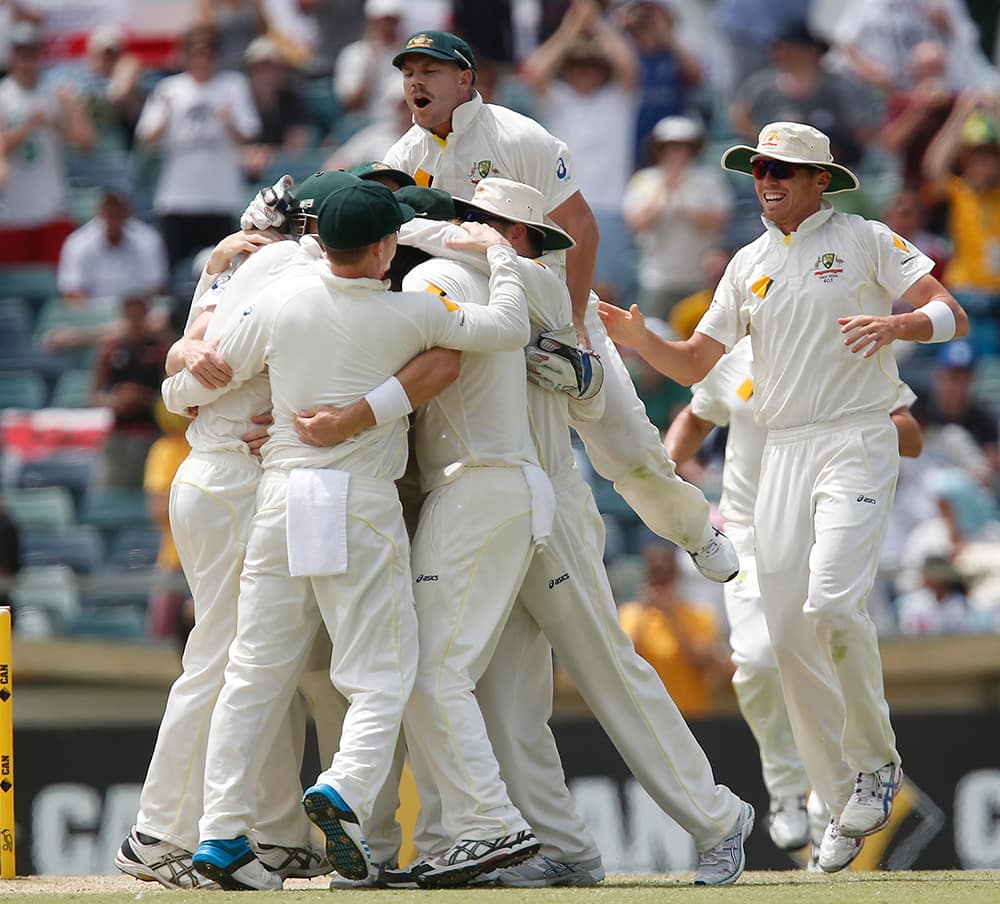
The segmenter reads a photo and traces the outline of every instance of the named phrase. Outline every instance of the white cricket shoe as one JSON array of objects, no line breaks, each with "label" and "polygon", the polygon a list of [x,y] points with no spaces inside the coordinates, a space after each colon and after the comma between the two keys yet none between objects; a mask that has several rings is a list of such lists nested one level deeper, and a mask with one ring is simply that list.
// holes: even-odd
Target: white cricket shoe
[{"label": "white cricket shoe", "polygon": [[807,807],[810,841],[810,851],[806,868],[807,872],[822,872],[819,862],[820,849],[826,829],[831,817],[827,806],[815,791],[810,791],[807,801]]},{"label": "white cricket shoe", "polygon": [[217,839],[202,841],[192,856],[194,867],[204,876],[215,881],[224,889],[228,891],[279,890],[283,887],[281,876],[268,870],[253,852],[245,835],[230,839]]},{"label": "white cricket shoe", "polygon": [[192,852],[167,842],[139,832],[133,825],[128,836],[122,843],[114,859],[115,866],[124,873],[142,881],[155,881],[168,888],[177,889],[218,889],[218,884],[201,875],[192,864]]},{"label": "white cricket shoe", "polygon": [[492,839],[461,839],[442,855],[431,861],[430,868],[417,877],[419,888],[445,888],[465,885],[481,874],[515,865],[529,858],[539,850],[540,844],[530,830],[523,831]]},{"label": "white cricket shoe", "polygon": [[846,836],[841,832],[838,818],[831,818],[819,847],[817,865],[823,872],[832,873],[845,869],[858,855],[863,847],[864,837],[857,838]]},{"label": "white cricket shoe", "polygon": [[810,839],[809,824],[805,794],[771,798],[768,816],[768,830],[773,843],[780,851],[793,851],[802,848]]},{"label": "white cricket shoe", "polygon": [[[399,873],[396,861],[388,861],[374,864],[367,878],[357,880],[349,879],[342,876],[337,871],[332,871],[329,886],[330,890],[374,888],[386,888],[386,874],[390,871]],[[412,884],[406,887],[417,888],[415,879]]]},{"label": "white cricket shoe", "polygon": [[755,814],[754,808],[749,803],[741,802],[741,812],[732,831],[715,847],[699,854],[699,864],[694,877],[694,885],[729,885],[735,883],[745,869],[745,857],[744,844],[753,827]]},{"label": "white cricket shoe", "polygon": [[841,834],[851,837],[867,836],[880,831],[889,821],[895,797],[902,783],[902,773],[897,765],[889,763],[872,773],[858,773],[855,788],[839,818]]},{"label": "white cricket shoe", "polygon": [[333,870],[324,853],[307,846],[292,846],[258,843],[252,846],[256,856],[267,869],[284,879],[291,878],[311,878],[329,873]]},{"label": "white cricket shoe", "polygon": [[419,888],[418,880],[421,875],[431,869],[434,858],[428,856],[420,855],[403,868],[386,867],[379,875],[380,887],[403,889],[412,889]]},{"label": "white cricket shoe", "polygon": [[557,861],[539,853],[517,865],[485,873],[471,880],[470,884],[475,886],[488,885],[522,888],[562,886],[582,887],[595,885],[604,879],[605,875],[601,858],[597,857],[576,863]]},{"label": "white cricket shoe", "polygon": [[687,550],[694,564],[698,571],[705,577],[713,582],[724,583],[732,580],[738,575],[740,567],[737,553],[732,543],[727,536],[716,528],[712,527],[713,534],[707,542],[697,550]]}]

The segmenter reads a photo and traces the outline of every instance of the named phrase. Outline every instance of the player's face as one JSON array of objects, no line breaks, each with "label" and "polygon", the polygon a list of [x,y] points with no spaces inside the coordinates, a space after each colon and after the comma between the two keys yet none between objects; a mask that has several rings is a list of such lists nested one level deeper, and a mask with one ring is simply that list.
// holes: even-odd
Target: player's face
[{"label": "player's face", "polygon": [[795,230],[809,216],[819,209],[823,191],[828,186],[830,177],[826,171],[811,167],[785,163],[781,161],[763,159],[755,162],[754,167],[755,188],[764,216],[787,234]]},{"label": "player's face", "polygon": [[416,123],[442,137],[450,133],[452,113],[456,107],[468,100],[472,81],[472,72],[460,69],[456,64],[420,54],[410,54],[404,60],[401,68],[406,101]]}]

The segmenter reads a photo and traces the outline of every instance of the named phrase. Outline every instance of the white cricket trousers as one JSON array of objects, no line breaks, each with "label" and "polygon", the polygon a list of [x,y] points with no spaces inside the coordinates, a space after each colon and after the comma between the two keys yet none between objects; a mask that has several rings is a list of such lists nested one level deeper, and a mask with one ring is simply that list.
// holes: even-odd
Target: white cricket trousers
[{"label": "white cricket trousers", "polygon": [[551,707],[552,663],[545,645],[531,639],[531,629],[542,632],[631,771],[657,804],[692,835],[699,851],[711,849],[732,830],[740,811],[740,799],[724,786],[715,784],[710,763],[653,668],[640,657],[619,623],[617,609],[603,564],[604,526],[590,490],[576,470],[569,469],[552,480],[558,506],[549,545],[534,555],[517,600],[531,618],[512,620],[512,643],[503,643],[477,691],[489,713],[491,738],[504,738],[504,774],[511,782],[511,799],[524,802],[524,815],[555,858],[572,863],[598,855],[589,833],[578,837],[580,820],[572,806],[550,732],[540,730],[540,719]]},{"label": "white cricket trousers", "polygon": [[330,676],[334,687],[351,702],[344,719],[339,751],[317,781],[334,786],[363,823],[370,818],[373,798],[387,777],[398,737],[401,717],[416,672],[417,634],[409,565],[409,546],[394,484],[352,475],[348,495],[347,537],[349,566],[345,574],[307,578],[289,577],[286,532],[287,473],[275,470],[262,475],[241,581],[237,633],[230,650],[223,688],[212,719],[206,764],[205,811],[199,825],[201,839],[226,839],[245,834],[254,817],[253,789],[262,773],[263,753],[272,741],[305,664],[318,626],[324,623],[332,641]]},{"label": "white cricket trousers", "polygon": [[880,548],[893,499],[898,469],[898,437],[887,413],[857,415],[834,422],[768,431],[755,512],[756,559],[762,600],[794,736],[812,786],[833,813],[840,813],[852,792],[856,772],[872,772],[889,762],[900,763],[885,698],[876,629],[865,608],[875,580]]},{"label": "white cricket trousers", "polygon": [[414,593],[419,627],[420,664],[404,722],[406,742],[422,802],[428,800],[434,788],[440,797],[441,824],[450,844],[459,839],[491,839],[528,829],[528,824],[509,799],[474,691],[494,653],[532,555],[531,496],[520,468],[467,468],[455,481],[432,491],[424,502],[413,546]]},{"label": "white cricket trousers", "polygon": [[[141,831],[193,852],[198,843],[198,821],[202,814],[205,759],[211,715],[223,683],[229,646],[236,634],[238,588],[247,535],[256,506],[256,492],[261,469],[256,461],[241,453],[223,451],[211,453],[191,452],[177,471],[170,491],[169,514],[173,536],[194,603],[195,621],[182,657],[183,671],[170,690],[147,776],[141,792],[137,828]],[[299,846],[307,840],[310,827],[298,803],[302,792],[299,777],[304,742],[305,712],[302,700],[296,696],[267,755],[268,782],[255,789],[258,807],[254,833],[260,842]]]},{"label": "white cricket trousers", "polygon": [[784,699],[780,677],[765,619],[758,582],[753,540],[753,527],[727,522],[726,531],[738,554],[741,570],[735,579],[723,585],[725,605],[730,629],[730,643],[735,673],[732,682],[741,712],[758,745],[765,785],[771,798],[805,795],[809,788],[809,781],[796,746]]},{"label": "white cricket trousers", "polygon": [[708,503],[699,489],[676,475],[674,464],[663,448],[658,428],[651,423],[627,370],[597,313],[596,297],[592,294],[586,317],[586,325],[595,351],[599,354],[604,370],[604,414],[598,421],[589,421],[573,418],[572,425],[584,442],[589,459],[597,472],[610,481],[651,531],[689,551],[697,550],[712,537]]}]

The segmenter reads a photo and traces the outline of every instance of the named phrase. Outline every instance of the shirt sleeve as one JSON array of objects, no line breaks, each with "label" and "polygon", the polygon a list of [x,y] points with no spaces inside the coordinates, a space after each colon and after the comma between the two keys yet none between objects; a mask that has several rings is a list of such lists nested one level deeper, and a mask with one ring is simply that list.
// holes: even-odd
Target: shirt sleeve
[{"label": "shirt sleeve", "polygon": [[736,277],[735,265],[736,257],[729,264],[715,291],[711,304],[694,330],[708,336],[723,344],[728,353],[733,347],[746,332],[747,323],[742,314],[741,295]]},{"label": "shirt sleeve", "polygon": [[520,181],[533,186],[545,196],[548,214],[560,206],[580,189],[575,179],[575,169],[568,146],[536,123],[532,123],[518,138],[516,146],[520,159]]},{"label": "shirt sleeve", "polygon": [[910,241],[900,237],[883,224],[875,221],[869,221],[873,232],[876,258],[876,281],[894,298],[900,297],[919,279],[933,270],[934,262],[920,251]]},{"label": "shirt sleeve", "polygon": [[730,418],[730,412],[722,397],[723,382],[720,378],[721,373],[720,365],[724,362],[720,360],[709,374],[700,382],[691,387],[692,396],[691,403],[691,410],[694,415],[703,420],[721,426],[728,425]]},{"label": "shirt sleeve", "polygon": [[338,99],[342,102],[360,89],[369,70],[365,58],[365,49],[362,44],[356,43],[344,48],[338,56],[333,77],[333,90]]},{"label": "shirt sleeve", "polygon": [[165,80],[157,85],[143,107],[135,131],[136,136],[141,139],[146,137],[161,128],[167,121],[169,114],[169,82]]},{"label": "shirt sleeve", "polygon": [[663,183],[657,172],[651,169],[646,169],[638,172],[632,176],[626,186],[622,202],[622,210],[626,216],[645,206],[659,193],[663,192]]},{"label": "shirt sleeve", "polygon": [[516,255],[513,250],[504,246],[495,246],[488,250],[487,255],[491,265],[489,305],[459,304],[442,295],[426,293],[415,294],[413,310],[419,318],[419,324],[429,345],[468,351],[512,351],[522,348],[531,338],[524,289],[517,272]]},{"label": "shirt sleeve", "polygon": [[458,261],[469,265],[481,272],[488,273],[490,268],[483,253],[450,248],[447,244],[448,239],[454,237],[467,238],[465,231],[455,223],[416,218],[402,225],[399,232],[399,243],[417,248],[434,256]]},{"label": "shirt sleeve", "polygon": [[67,294],[85,291],[85,261],[84,250],[81,246],[79,232],[69,236],[64,243],[60,254],[57,272],[57,286],[60,293]]},{"label": "shirt sleeve", "polygon": [[907,383],[901,381],[899,389],[899,396],[897,404],[893,410],[896,411],[903,409],[910,409],[918,401],[918,396]]},{"label": "shirt sleeve", "polygon": [[232,105],[231,110],[232,119],[235,127],[241,134],[250,138],[257,136],[261,129],[261,122],[253,100],[248,79],[240,73],[233,73],[233,79],[230,93]]}]

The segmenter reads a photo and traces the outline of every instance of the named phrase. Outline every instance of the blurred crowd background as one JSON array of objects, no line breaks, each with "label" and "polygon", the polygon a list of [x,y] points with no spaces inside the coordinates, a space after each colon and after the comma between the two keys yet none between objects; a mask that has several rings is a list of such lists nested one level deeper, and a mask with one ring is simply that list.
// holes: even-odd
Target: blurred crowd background
[{"label": "blurred crowd background", "polygon": [[[256,191],[287,172],[296,177],[376,160],[411,124],[392,56],[412,31],[446,27],[469,40],[480,64],[477,87],[486,99],[533,116],[570,145],[579,185],[600,222],[598,292],[609,301],[637,304],[665,337],[690,335],[732,253],[762,231],[752,180],[724,173],[718,163],[722,149],[741,140],[754,145],[761,125],[778,119],[807,122],[830,134],[836,159],[860,173],[862,191],[833,197],[835,206],[884,221],[936,260],[936,273],[970,312],[971,337],[944,345],[895,346],[902,374],[920,398],[913,410],[924,431],[924,455],[904,462],[872,612],[883,635],[1000,631],[1000,517],[998,513],[1000,374],[1000,9],[994,0],[118,0],[0,0],[0,300],[0,596],[13,601],[17,632],[129,640],[184,636],[191,609],[165,517],[171,477],[186,453],[185,421],[165,413],[158,397],[165,351],[182,329],[205,250],[237,226],[238,214]],[[721,592],[643,527],[622,499],[592,471],[581,450],[579,465],[591,480],[608,529],[606,557],[626,625],[689,715],[705,712],[712,686],[729,678]],[[626,358],[652,421],[664,430],[690,395],[630,355]],[[719,498],[724,431],[714,431],[698,459],[682,471],[713,499]]]}]

